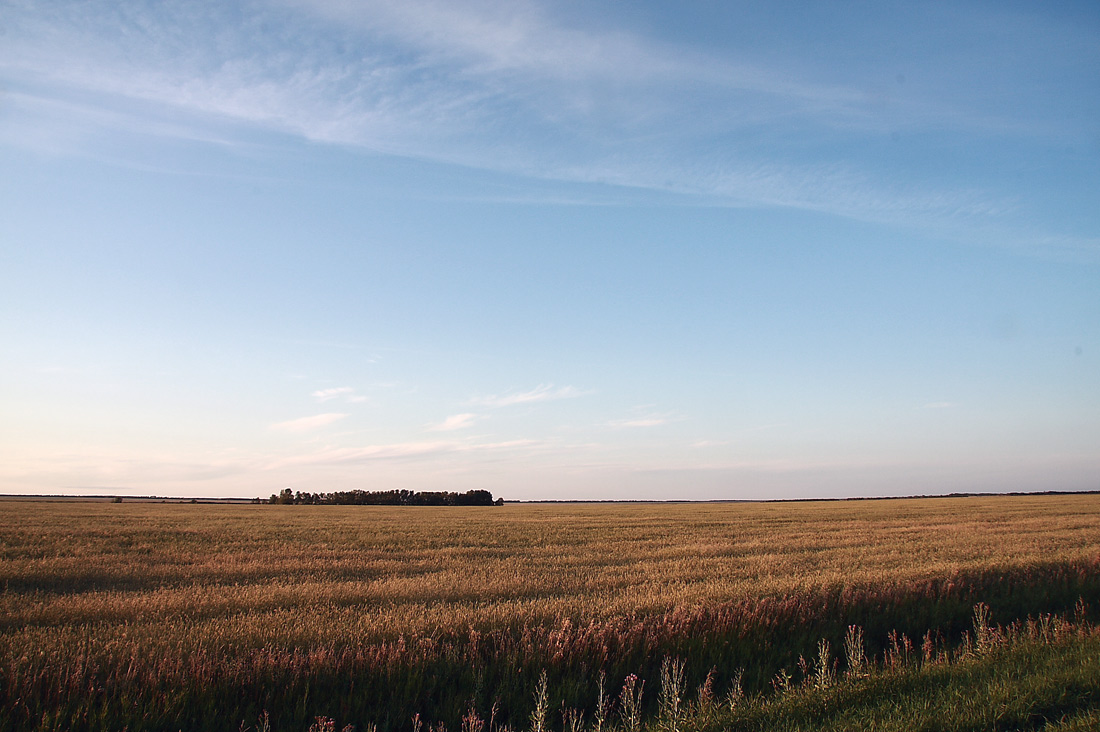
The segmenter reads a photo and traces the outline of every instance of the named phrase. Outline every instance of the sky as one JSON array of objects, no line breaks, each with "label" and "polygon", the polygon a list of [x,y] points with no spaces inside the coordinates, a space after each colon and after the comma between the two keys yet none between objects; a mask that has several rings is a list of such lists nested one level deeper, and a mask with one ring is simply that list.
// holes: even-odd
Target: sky
[{"label": "sky", "polygon": [[1100,489],[1100,5],[1094,2],[805,2],[505,0],[0,1],[0,493],[264,497],[281,490],[488,490],[507,499],[761,499]]}]

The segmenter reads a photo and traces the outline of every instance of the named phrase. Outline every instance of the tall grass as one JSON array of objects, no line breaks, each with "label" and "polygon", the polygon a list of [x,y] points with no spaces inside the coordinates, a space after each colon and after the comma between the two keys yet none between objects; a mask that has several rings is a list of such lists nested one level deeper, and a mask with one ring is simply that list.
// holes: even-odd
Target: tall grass
[{"label": "tall grass", "polygon": [[735,732],[837,732],[849,730],[967,732],[1010,730],[1100,730],[1100,635],[1094,626],[1075,624],[1047,615],[1040,622],[1018,623],[1009,627],[986,626],[979,610],[973,633],[989,632],[992,643],[979,653],[976,645],[953,649],[941,648],[931,661],[914,657],[904,664],[872,666],[858,676],[850,675],[822,688],[811,680],[783,694],[757,697],[708,717],[693,716],[690,729]]},{"label": "tall grass", "polygon": [[[628,725],[657,714],[678,730],[688,688],[740,689],[745,698],[770,687],[778,675],[797,677],[799,658],[822,690],[835,686],[841,647],[853,677],[860,676],[851,627],[858,625],[863,656],[902,665],[952,643],[992,644],[971,622],[975,602],[991,608],[984,627],[1071,608],[1078,598],[1100,600],[1100,497],[1062,496],[802,504],[509,506],[495,509],[305,506],[297,507],[4,502],[0,528],[0,729],[236,729],[267,711],[275,729],[306,729],[317,717],[378,724],[378,730],[408,729],[415,713],[425,726],[472,727],[474,718],[523,729],[541,704],[532,693],[545,673],[545,726],[570,725],[558,712],[572,709],[591,723]],[[629,689],[601,685],[638,674]],[[665,658],[683,659],[681,666],[660,671]]]},{"label": "tall grass", "polygon": [[[834,668],[825,642],[819,643],[818,665],[811,670],[804,664],[800,675],[783,674],[773,693],[744,694],[736,681],[722,701],[715,697],[712,674],[706,675],[693,700],[685,697],[681,660],[665,658],[660,669],[660,703],[656,716],[645,717],[640,704],[645,681],[631,674],[624,681],[618,704],[604,697],[602,676],[592,723],[586,726],[584,711],[562,706],[560,729],[564,732],[711,732],[869,730],[904,732],[925,730],[969,732],[1038,729],[1062,732],[1096,730],[1100,721],[1100,633],[1094,625],[1080,621],[1081,612],[1075,611],[1076,623],[1050,614],[1005,626],[988,625],[988,609],[979,603],[974,609],[973,638],[985,637],[988,643],[966,642],[957,647],[938,647],[925,656],[869,658],[856,652],[850,655],[859,661],[842,675],[821,672],[821,668]],[[549,710],[554,706],[544,672],[533,695],[535,708],[523,732],[547,732]],[[461,732],[512,732],[510,725],[496,725],[496,707],[487,723],[472,708],[462,721]],[[335,730],[337,720],[319,717],[309,731]],[[423,732],[420,716],[413,715],[412,732]],[[266,715],[257,727],[259,732],[270,732]],[[862,634],[850,632],[846,639],[855,644]],[[445,732],[444,725],[436,725],[437,732]]]}]

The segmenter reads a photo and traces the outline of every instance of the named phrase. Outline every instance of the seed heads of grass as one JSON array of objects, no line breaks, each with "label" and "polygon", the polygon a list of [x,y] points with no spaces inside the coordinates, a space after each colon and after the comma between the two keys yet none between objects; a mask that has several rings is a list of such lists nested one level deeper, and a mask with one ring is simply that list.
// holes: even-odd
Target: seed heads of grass
[{"label": "seed heads of grass", "polygon": [[847,674],[852,677],[860,677],[864,675],[866,670],[866,661],[863,629],[856,625],[850,625],[845,636],[845,656],[847,664]]},{"label": "seed heads of grass", "polygon": [[606,694],[605,688],[606,680],[606,674],[602,669],[599,675],[598,686],[597,701],[594,713],[594,721],[593,732],[603,732],[610,711],[610,707],[612,700]]},{"label": "seed heads of grass", "polygon": [[[336,728],[336,720],[325,716],[318,716],[309,728],[309,732],[335,732]],[[355,732],[354,725],[349,724],[342,728],[341,732]],[[368,732],[373,732],[373,730],[368,729]]]},{"label": "seed heads of grass", "polygon": [[813,684],[816,689],[825,689],[831,686],[834,680],[834,676],[833,661],[829,644],[827,640],[823,639],[819,642],[817,659],[814,664],[813,675]]},{"label": "seed heads of grass", "polygon": [[548,677],[544,669],[540,676],[538,684],[534,693],[534,701],[535,705],[530,718],[530,732],[546,732],[547,717],[549,706]]},{"label": "seed heads of grass", "polygon": [[731,680],[730,688],[725,698],[725,706],[731,711],[735,709],[740,705],[744,698],[743,678],[744,672],[744,668],[737,668],[735,671]]},{"label": "seed heads of grass", "polygon": [[975,653],[980,656],[987,655],[993,648],[996,643],[996,631],[990,626],[990,614],[988,606],[983,603],[979,603],[974,606],[973,611],[974,649]]},{"label": "seed heads of grass", "polygon": [[625,732],[636,732],[640,729],[642,712],[642,699],[645,680],[640,680],[636,675],[630,674],[625,679],[620,695],[620,710],[622,725]]},{"label": "seed heads of grass", "polygon": [[684,684],[684,676],[683,661],[679,659],[670,659],[666,657],[662,663],[660,678],[661,684],[659,699],[659,728],[665,732],[679,732],[683,717],[682,703]]},{"label": "seed heads of grass", "polygon": [[485,724],[478,714],[475,708],[471,705],[466,715],[462,716],[461,728],[462,732],[483,732]]},{"label": "seed heads of grass", "polygon": [[713,718],[717,708],[714,692],[714,679],[716,672],[716,668],[712,667],[703,681],[698,688],[695,709],[704,726]]},{"label": "seed heads of grass", "polygon": [[583,711],[570,707],[562,707],[562,728],[563,732],[584,732],[584,715]]}]

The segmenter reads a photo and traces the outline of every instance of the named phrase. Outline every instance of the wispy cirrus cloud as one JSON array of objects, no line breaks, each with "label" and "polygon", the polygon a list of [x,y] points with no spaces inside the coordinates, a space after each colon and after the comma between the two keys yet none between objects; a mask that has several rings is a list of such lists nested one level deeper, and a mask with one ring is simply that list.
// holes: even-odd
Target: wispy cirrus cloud
[{"label": "wispy cirrus cloud", "polygon": [[599,80],[620,85],[628,83],[651,87],[656,83],[677,83],[689,79],[730,89],[753,90],[771,95],[801,98],[835,106],[862,100],[864,95],[857,90],[823,84],[804,83],[755,63],[725,61],[683,48],[661,44],[622,30],[595,31],[563,24],[548,13],[545,5],[527,0],[504,2],[477,0],[462,2],[431,0],[372,0],[351,5],[339,0],[299,1],[292,3],[308,13],[333,20],[397,42],[403,47],[417,49],[427,61],[465,68],[465,75],[526,74],[533,78],[592,83]]},{"label": "wispy cirrus cloud", "polygon": [[476,422],[483,418],[483,416],[475,413],[463,413],[461,414],[451,415],[438,424],[428,426],[429,431],[452,431],[466,428],[471,426]]},{"label": "wispy cirrus cloud", "polygon": [[[985,221],[1010,206],[981,190],[923,184],[891,185],[891,174],[866,161],[836,156],[837,143],[869,131],[880,134],[894,123],[878,99],[858,86],[795,74],[769,57],[681,47],[625,29],[568,24],[539,2],[404,0],[285,2],[251,5],[242,13],[217,3],[140,3],[123,0],[113,4],[28,5],[11,9],[0,68],[27,90],[14,99],[64,100],[65,105],[103,111],[99,125],[130,130],[126,118],[147,125],[149,134],[227,140],[225,121],[294,134],[308,139],[558,181],[591,182],[684,195],[724,205],[786,206],[875,221],[959,226],[959,216]],[[904,95],[892,101],[894,114],[916,125],[959,125],[966,117]],[[757,153],[759,129],[775,129],[774,139],[795,137],[803,154],[792,158],[781,141],[772,153]],[[256,33],[258,27],[282,29],[277,33]]]},{"label": "wispy cirrus cloud", "polygon": [[338,387],[314,391],[311,395],[320,402],[327,401],[345,395],[349,395],[354,393],[354,389],[350,387]]},{"label": "wispy cirrus cloud", "polygon": [[367,401],[367,397],[356,394],[356,390],[352,387],[337,387],[314,391],[311,395],[319,402],[325,402],[334,399],[343,398],[352,403],[361,403]]},{"label": "wispy cirrus cloud", "polygon": [[608,421],[604,426],[617,429],[624,428],[649,428],[662,426],[674,422],[683,421],[684,417],[668,413],[656,413],[645,411],[643,406],[634,410],[636,414],[630,417]]},{"label": "wispy cirrus cloud", "polygon": [[498,408],[516,405],[575,398],[591,393],[572,386],[556,387],[552,384],[541,384],[530,390],[522,392],[512,392],[500,395],[478,396],[471,399],[469,404],[493,408]]},{"label": "wispy cirrus cloud", "polygon": [[277,432],[294,433],[302,433],[319,429],[350,416],[345,413],[325,413],[281,422],[270,425],[269,429]]},{"label": "wispy cirrus cloud", "polygon": [[663,416],[650,416],[650,417],[616,420],[608,421],[607,426],[615,428],[644,428],[655,427],[665,425],[674,420]]},{"label": "wispy cirrus cloud", "polygon": [[698,440],[690,444],[689,447],[696,449],[704,449],[716,447],[724,447],[730,445],[732,441],[726,440],[717,440],[706,439],[702,440]]},{"label": "wispy cirrus cloud", "polygon": [[479,443],[456,441],[427,441],[372,445],[357,447],[333,447],[306,454],[279,459],[269,464],[268,469],[276,469],[290,466],[356,463],[390,460],[424,458],[450,454],[487,453],[517,450],[539,446],[539,441],[524,439],[489,443]]}]

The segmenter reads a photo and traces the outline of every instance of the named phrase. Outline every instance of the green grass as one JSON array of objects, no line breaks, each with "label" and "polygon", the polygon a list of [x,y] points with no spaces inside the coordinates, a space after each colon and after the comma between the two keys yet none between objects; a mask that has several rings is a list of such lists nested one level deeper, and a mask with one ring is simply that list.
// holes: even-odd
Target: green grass
[{"label": "green grass", "polygon": [[842,681],[828,689],[801,689],[763,701],[758,698],[737,708],[718,712],[712,721],[691,726],[696,730],[724,730],[731,732],[838,732],[850,730],[869,730],[907,732],[992,732],[1004,730],[1099,730],[1100,715],[1100,637],[1094,634],[1051,642],[1028,640],[1008,645],[982,657],[971,656],[954,662],[876,672],[870,678]]}]

